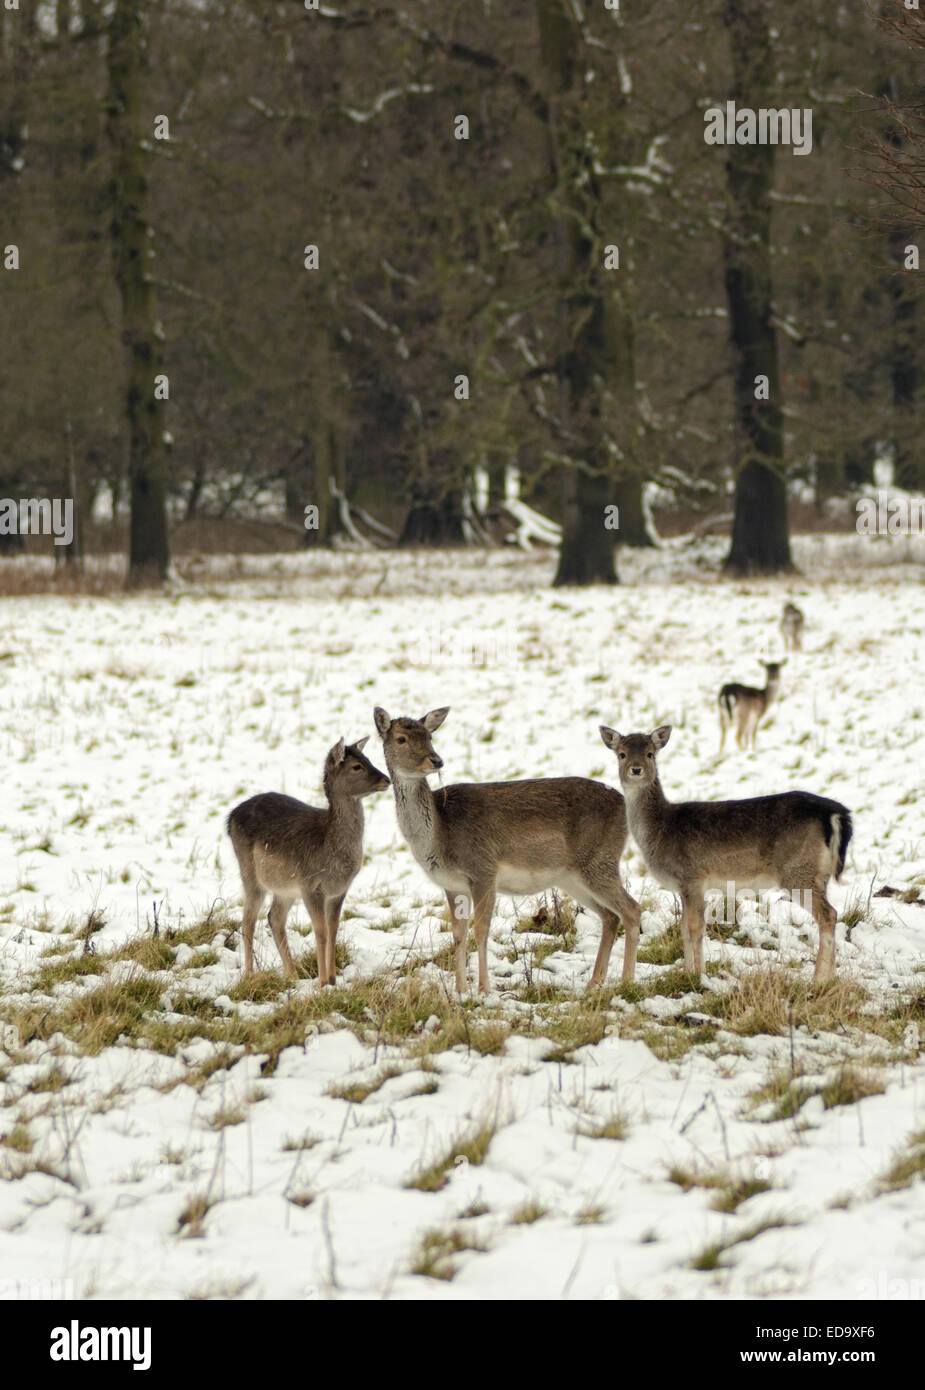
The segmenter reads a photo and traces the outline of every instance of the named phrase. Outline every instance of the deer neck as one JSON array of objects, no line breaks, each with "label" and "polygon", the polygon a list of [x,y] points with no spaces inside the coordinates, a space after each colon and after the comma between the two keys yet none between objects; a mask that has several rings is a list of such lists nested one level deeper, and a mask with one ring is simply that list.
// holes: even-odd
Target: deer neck
[{"label": "deer neck", "polygon": [[424,865],[436,859],[436,842],[438,815],[434,795],[425,777],[404,778],[390,767],[390,774],[393,784],[398,824],[416,859]]},{"label": "deer neck", "polygon": [[364,825],[364,814],[361,798],[329,791],[327,821],[325,838],[330,841],[343,842],[362,840]]},{"label": "deer neck", "polygon": [[626,807],[627,821],[630,831],[640,847],[656,827],[669,803],[665,796],[659,780],[656,774],[655,780],[647,785],[624,784],[622,789]]},{"label": "deer neck", "polygon": [[771,704],[777,696],[780,680],[779,676],[772,677],[768,676],[764,692],[765,700],[765,709]]}]

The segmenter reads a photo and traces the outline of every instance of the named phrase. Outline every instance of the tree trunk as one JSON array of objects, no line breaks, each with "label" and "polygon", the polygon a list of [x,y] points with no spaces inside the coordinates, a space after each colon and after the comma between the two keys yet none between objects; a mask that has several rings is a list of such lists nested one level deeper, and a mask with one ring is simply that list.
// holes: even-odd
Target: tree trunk
[{"label": "tree trunk", "polygon": [[554,581],[556,587],[571,585],[587,585],[599,583],[616,584],[614,533],[604,528],[603,521],[606,507],[613,502],[613,485],[607,476],[593,476],[576,469],[566,469],[563,474],[562,521],[563,530],[558,566]]},{"label": "tree trunk", "polygon": [[462,492],[460,488],[451,488],[438,496],[425,486],[419,483],[411,486],[411,505],[405,519],[399,541],[399,545],[437,545],[464,544],[465,538],[463,527]]},{"label": "tree trunk", "polygon": [[643,480],[637,476],[628,475],[624,477],[618,477],[612,488],[612,501],[617,505],[619,522],[617,535],[620,543],[635,548],[653,547],[656,542],[648,527],[643,498]]},{"label": "tree trunk", "polygon": [[115,0],[108,36],[108,129],[113,148],[113,174],[111,184],[111,232],[114,272],[122,303],[122,337],[127,359],[126,407],[129,430],[130,537],[127,584],[132,588],[163,583],[169,564],[166,499],[166,454],[161,404],[155,397],[155,377],[163,372],[163,356],[158,330],[154,285],[147,272],[153,235],[146,214],[147,192],[146,155],[142,145],[143,76],[146,68],[145,33],[139,0]]},{"label": "tree trunk", "polygon": [[[724,240],[724,277],[734,358],[734,402],[737,478],[731,547],[724,568],[732,574],[771,574],[791,569],[783,447],[783,431],[778,344],[772,321],[772,279],[770,231],[775,145],[730,145],[726,166],[729,203]],[[724,19],[730,34],[733,62],[732,98],[738,103],[754,108],[771,104],[774,58],[766,0],[725,0]],[[767,399],[756,398],[757,378],[767,381]]]},{"label": "tree trunk", "polygon": [[[4,205],[8,210],[10,190],[14,196],[26,150],[28,122],[28,102],[31,64],[27,40],[34,28],[34,17],[30,11],[28,16],[6,10],[0,1],[0,120],[0,191]],[[17,470],[5,459],[0,467],[0,498],[19,500],[23,485]],[[25,548],[24,539],[18,532],[8,535],[0,534],[0,557],[21,554]],[[17,240],[11,236],[2,240]]]},{"label": "tree trunk", "polygon": [[556,227],[560,330],[556,369],[560,423],[576,463],[566,469],[562,485],[563,507],[561,548],[554,586],[616,582],[615,543],[619,532],[606,526],[607,508],[615,504],[615,479],[601,402],[606,386],[620,399],[626,437],[634,436],[635,392],[632,322],[626,296],[615,277],[626,272],[604,271],[603,238],[599,233],[600,193],[588,149],[583,113],[584,70],[578,59],[578,39],[573,13],[564,0],[536,0],[540,47],[549,93],[549,156],[553,197],[565,210]]},{"label": "tree trunk", "polygon": [[[919,319],[917,298],[912,287],[913,274],[900,268],[888,279],[892,313],[892,333],[890,347],[890,368],[893,404],[894,483],[903,490],[920,491],[925,483],[925,464],[922,459],[920,420],[915,417],[920,383],[919,358]],[[905,244],[916,241],[916,234],[906,228],[893,242],[891,260],[902,267]]]}]

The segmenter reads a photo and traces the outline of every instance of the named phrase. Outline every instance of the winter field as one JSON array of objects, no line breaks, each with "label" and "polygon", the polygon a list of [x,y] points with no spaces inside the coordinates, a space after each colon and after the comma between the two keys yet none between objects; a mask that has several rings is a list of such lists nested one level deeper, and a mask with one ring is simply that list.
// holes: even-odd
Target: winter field
[{"label": "winter field", "polygon": [[[720,541],[621,558],[620,589],[551,592],[549,555],[319,555],[187,565],[165,597],[2,598],[0,874],[0,1294],[89,1298],[925,1298],[925,833],[921,813],[925,719],[924,551],[919,542],[813,536],[794,544],[801,575],[786,583],[726,584],[711,576]],[[637,985],[620,989],[621,939],[604,990],[586,992],[599,937],[598,919],[559,899],[499,899],[488,956],[495,993],[456,999],[446,901],[415,863],[397,828],[391,791],[367,799],[366,859],[343,912],[338,985],[320,992],[305,908],[293,909],[288,934],[305,976],[287,988],[264,917],[255,938],[261,973],[242,986],[241,887],[223,819],[240,798],[275,789],[321,805],[321,763],[334,741],[372,735],[366,753],[383,767],[372,706],[400,716],[452,707],[436,739],[446,782],[574,774],[619,781],[597,727],[675,729],[658,765],[668,797],[705,799],[803,788],[844,800],[856,818],[846,871],[830,893],[838,912],[836,985],[811,993],[816,926],[799,911],[779,925],[766,903],[707,930],[705,989],[692,993],[683,974],[674,896],[655,887],[631,842],[623,859],[625,882],[644,907]],[[803,654],[792,654],[756,752],[718,754],[717,690],[728,679],[760,684],[759,658],[779,651],[778,619],[787,597],[807,613]]]}]

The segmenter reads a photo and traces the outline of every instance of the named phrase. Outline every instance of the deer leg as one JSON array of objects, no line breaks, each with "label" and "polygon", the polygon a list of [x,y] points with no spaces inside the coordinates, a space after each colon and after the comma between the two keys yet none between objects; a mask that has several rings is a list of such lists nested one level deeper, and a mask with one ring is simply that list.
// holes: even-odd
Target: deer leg
[{"label": "deer leg", "polygon": [[448,891],[446,894],[449,910],[450,923],[455,945],[455,955],[456,989],[458,994],[463,994],[466,989],[468,927],[470,908],[470,900],[467,894],[454,894]]},{"label": "deer leg", "polygon": [[[692,964],[686,968],[699,980],[702,973],[703,963],[704,903],[703,894],[698,891],[686,896],[685,904],[687,919],[687,939],[690,949]],[[685,962],[687,966],[687,950],[685,950]]]},{"label": "deer leg", "polygon": [[336,979],[336,942],[341,912],[346,894],[342,894],[337,898],[327,900],[325,904],[325,912],[327,923],[327,982],[333,985]]},{"label": "deer leg", "polygon": [[837,917],[835,910],[828,901],[825,890],[826,885],[816,883],[812,888],[812,912],[819,929],[819,945],[815,965],[813,984],[817,985],[825,983],[835,977],[835,928]]},{"label": "deer leg", "polygon": [[604,984],[619,921],[615,913],[601,903],[594,901],[593,907],[600,917],[602,926],[601,938],[599,948],[590,981],[591,986],[599,986]]},{"label": "deer leg", "polygon": [[291,906],[291,901],[274,895],[269,909],[268,920],[274,940],[277,946],[283,965],[286,976],[292,978],[297,977],[297,972],[289,950],[285,932],[285,927]]},{"label": "deer leg", "polygon": [[624,926],[624,958],[621,979],[623,983],[632,982],[634,979],[641,924],[641,905],[620,884],[615,888],[614,893],[619,914]]},{"label": "deer leg", "polygon": [[685,968],[688,974],[694,975],[698,974],[694,942],[691,929],[692,915],[688,893],[681,893],[681,910],[680,929],[681,933]]},{"label": "deer leg", "polygon": [[328,931],[324,897],[319,893],[303,889],[303,900],[312,923],[315,940],[315,949],[318,966],[318,974],[319,984],[323,986],[328,983],[327,971],[328,941]]},{"label": "deer leg", "polygon": [[487,993],[490,987],[487,958],[487,946],[495,896],[494,883],[490,885],[481,885],[476,887],[473,893],[473,904],[474,922],[478,955],[478,989],[480,993]]},{"label": "deer leg", "polygon": [[242,936],[244,948],[244,968],[245,974],[253,973],[253,942],[255,926],[265,895],[256,884],[245,884],[245,900],[242,918]]}]

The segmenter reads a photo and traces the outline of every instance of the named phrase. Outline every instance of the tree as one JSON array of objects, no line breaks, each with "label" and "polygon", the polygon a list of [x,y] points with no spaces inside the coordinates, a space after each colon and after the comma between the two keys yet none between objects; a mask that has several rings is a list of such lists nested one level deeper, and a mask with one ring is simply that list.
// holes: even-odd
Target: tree
[{"label": "tree", "polygon": [[147,216],[148,177],[142,127],[144,82],[146,67],[146,35],[140,0],[115,0],[108,32],[108,128],[113,154],[111,187],[111,240],[114,272],[122,303],[122,338],[126,359],[125,405],[129,431],[130,538],[127,582],[132,588],[159,584],[167,577],[168,562],[166,451],[161,406],[155,395],[156,379],[163,374],[163,351],[157,317],[155,288],[150,271],[152,229]]},{"label": "tree", "polygon": [[[737,475],[731,547],[724,564],[727,572],[742,574],[776,573],[792,568],[788,527],[779,352],[772,305],[771,206],[776,146],[758,143],[730,145],[726,166],[729,207],[723,235],[724,278],[734,359],[734,405],[736,436]],[[766,0],[725,0],[724,19],[731,41],[733,65],[732,97],[736,104],[755,109],[772,105],[774,49]]]}]

